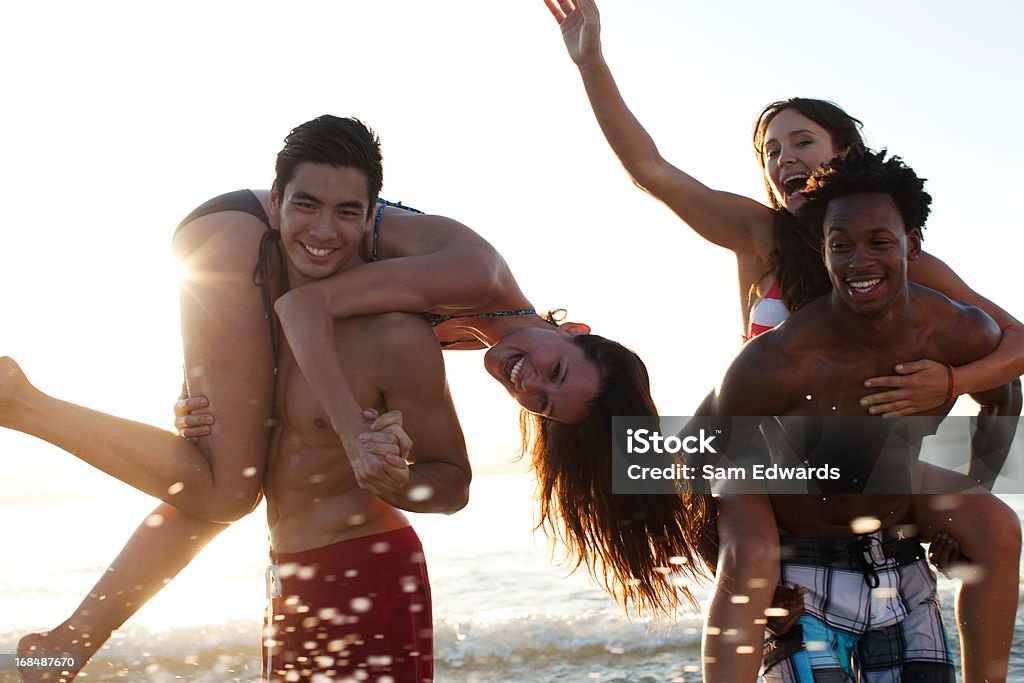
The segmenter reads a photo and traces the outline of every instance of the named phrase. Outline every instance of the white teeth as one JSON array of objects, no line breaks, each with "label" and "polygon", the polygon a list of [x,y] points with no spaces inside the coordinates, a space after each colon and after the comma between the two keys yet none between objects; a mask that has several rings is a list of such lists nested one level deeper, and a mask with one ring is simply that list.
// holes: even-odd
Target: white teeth
[{"label": "white teeth", "polygon": [[315,256],[319,257],[323,257],[328,255],[334,251],[334,249],[326,248],[316,248],[309,245],[303,243],[302,245],[306,251]]},{"label": "white teeth", "polygon": [[513,366],[509,374],[509,379],[512,384],[515,384],[519,373],[525,361],[525,356],[521,356],[517,362]]},{"label": "white teeth", "polygon": [[858,289],[862,289],[866,290],[871,288],[878,284],[881,280],[880,278],[876,278],[871,280],[854,282],[849,282],[849,285],[853,288]]},{"label": "white teeth", "polygon": [[782,184],[788,194],[794,194],[804,187],[809,176],[810,175],[801,173],[789,176],[782,180]]}]

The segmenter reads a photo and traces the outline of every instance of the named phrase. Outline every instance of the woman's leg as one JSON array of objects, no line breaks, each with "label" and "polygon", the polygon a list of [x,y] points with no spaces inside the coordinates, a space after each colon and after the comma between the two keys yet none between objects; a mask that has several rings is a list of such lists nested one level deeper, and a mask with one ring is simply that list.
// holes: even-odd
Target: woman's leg
[{"label": "woman's leg", "polygon": [[780,575],[778,533],[770,501],[765,494],[727,494],[717,498],[719,511],[718,518],[719,558],[715,582],[709,605],[703,639],[704,680],[708,683],[754,683],[759,670],[766,623],[765,610],[769,608]]},{"label": "woman's leg", "polygon": [[967,477],[943,468],[923,464],[926,490],[937,491],[971,491],[957,494],[914,495],[912,515],[924,538],[929,539],[938,532],[945,532],[957,541],[968,562],[957,600],[957,618],[960,635],[964,683],[1004,683],[1006,679],[1018,599],[1021,543],[1021,525],[1015,512],[991,493],[977,486]]},{"label": "woman's leg", "polygon": [[173,245],[192,273],[181,289],[181,314],[187,381],[191,394],[207,396],[218,420],[210,436],[195,444],[156,427],[114,417],[53,398],[34,388],[11,358],[0,358],[0,426],[16,429],[48,441],[138,489],[197,516],[216,521],[231,521],[251,511],[259,495],[268,443],[274,384],[271,344],[259,291],[250,280],[263,225],[256,218],[236,212],[222,212],[195,220],[179,232]]},{"label": "woman's leg", "polygon": [[[57,443],[89,457],[124,458],[129,464],[152,459],[179,469],[173,458],[179,456],[196,468],[190,475],[215,476],[209,503],[198,506],[214,518],[233,519],[250,510],[258,499],[269,441],[274,389],[273,356],[260,294],[250,278],[263,225],[253,217],[233,212],[214,214],[198,219],[179,232],[174,241],[175,251],[192,273],[181,289],[181,315],[187,386],[191,394],[209,397],[209,410],[218,416],[210,434],[192,443],[173,434],[72,406],[70,412],[86,421],[81,434],[68,434],[69,443]],[[186,565],[199,550],[226,526],[183,513],[167,504],[156,509],[165,522],[157,527],[141,526],[107,572],[71,618],[45,636],[33,633],[19,645],[92,655],[109,635]],[[34,417],[44,430],[65,429],[59,425],[68,412],[59,406]],[[167,479],[155,493],[176,503],[185,501],[184,492],[169,494]],[[105,456],[94,451],[111,448]]]},{"label": "woman's leg", "polygon": [[[69,619],[45,634],[30,634],[21,639],[18,649],[22,655],[54,653],[81,655],[83,663],[91,658],[117,629],[187,565],[205,545],[228,526],[192,517],[169,505],[162,504],[140,525],[121,552]],[[22,671],[24,681],[46,681],[41,672]],[[157,515],[162,522],[155,525],[150,522]],[[73,672],[64,678],[68,682],[75,677]]]}]

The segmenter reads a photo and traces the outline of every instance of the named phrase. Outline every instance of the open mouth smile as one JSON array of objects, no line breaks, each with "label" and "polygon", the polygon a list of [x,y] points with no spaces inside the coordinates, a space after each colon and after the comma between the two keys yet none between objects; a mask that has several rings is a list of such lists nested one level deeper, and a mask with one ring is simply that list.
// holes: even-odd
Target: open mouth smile
[{"label": "open mouth smile", "polygon": [[512,387],[516,389],[518,378],[526,359],[525,354],[519,354],[514,356],[510,356],[502,365],[502,372],[508,380]]},{"label": "open mouth smile", "polygon": [[333,248],[319,247],[315,247],[305,243],[300,243],[307,253],[319,260],[329,258],[337,249]]},{"label": "open mouth smile", "polygon": [[846,282],[848,290],[854,299],[858,300],[871,298],[878,290],[886,278],[881,277],[876,277],[868,279],[849,280]]},{"label": "open mouth smile", "polygon": [[792,175],[782,180],[781,184],[785,192],[787,198],[795,197],[799,192],[799,191],[805,188],[810,175],[803,173]]}]

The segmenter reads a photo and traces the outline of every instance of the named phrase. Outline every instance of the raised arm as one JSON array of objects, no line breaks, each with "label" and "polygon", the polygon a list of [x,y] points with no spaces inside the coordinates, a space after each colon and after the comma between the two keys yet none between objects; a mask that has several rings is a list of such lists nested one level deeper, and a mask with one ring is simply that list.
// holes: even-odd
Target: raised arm
[{"label": "raised arm", "polygon": [[[1000,307],[971,289],[948,265],[933,256],[923,253],[918,260],[911,262],[909,274],[912,281],[940,292],[950,298],[979,308],[994,320],[1001,333],[998,344],[992,351],[975,360],[952,367],[953,390],[956,395],[971,394],[1014,382],[1024,373],[1024,325]],[[911,414],[928,410],[946,402],[950,392],[950,373],[946,365],[927,359],[909,359],[894,368],[898,375],[870,378],[864,383],[867,388],[884,388],[888,389],[865,396],[865,400],[870,402],[869,413],[894,416]],[[1020,405],[1020,383],[1015,383],[1015,404]]]},{"label": "raised arm", "polygon": [[701,236],[717,245],[742,253],[766,243],[771,231],[773,213],[771,209],[746,197],[711,189],[666,161],[661,155],[653,140],[629,109],[619,91],[603,55],[600,39],[600,19],[598,9],[593,0],[544,0],[559,25],[570,56],[579,69],[585,89],[598,123],[608,142],[636,185],[664,203]]}]

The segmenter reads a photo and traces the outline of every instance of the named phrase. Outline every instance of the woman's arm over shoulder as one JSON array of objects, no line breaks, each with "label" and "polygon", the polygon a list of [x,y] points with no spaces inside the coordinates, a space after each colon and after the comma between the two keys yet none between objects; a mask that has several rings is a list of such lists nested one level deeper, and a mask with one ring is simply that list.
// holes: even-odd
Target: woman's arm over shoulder
[{"label": "woman's arm over shoulder", "polygon": [[508,289],[511,275],[501,255],[485,240],[469,228],[451,219],[440,216],[410,213],[397,209],[386,210],[381,222],[378,249],[381,259],[345,270],[323,280],[297,288],[278,299],[275,307],[287,332],[293,318],[311,310],[324,311],[333,318],[392,312],[416,313],[441,309],[458,309],[471,310],[491,303]]},{"label": "woman's arm over shoulder", "polygon": [[979,308],[991,317],[1002,330],[1012,327],[1024,330],[1024,325],[1006,311],[990,300],[977,293],[958,276],[945,262],[926,252],[921,252],[920,257],[909,264],[908,272],[911,282],[931,288],[956,301],[961,301]]},{"label": "woman's arm over shoulder", "polygon": [[911,263],[909,275],[912,281],[940,292],[950,298],[979,308],[992,319],[1001,331],[1001,336],[997,345],[991,352],[972,362],[956,367],[958,393],[970,393],[988,389],[1013,381],[1024,373],[1024,325],[1002,308],[973,290],[945,263],[931,255],[922,252],[920,258]]}]

